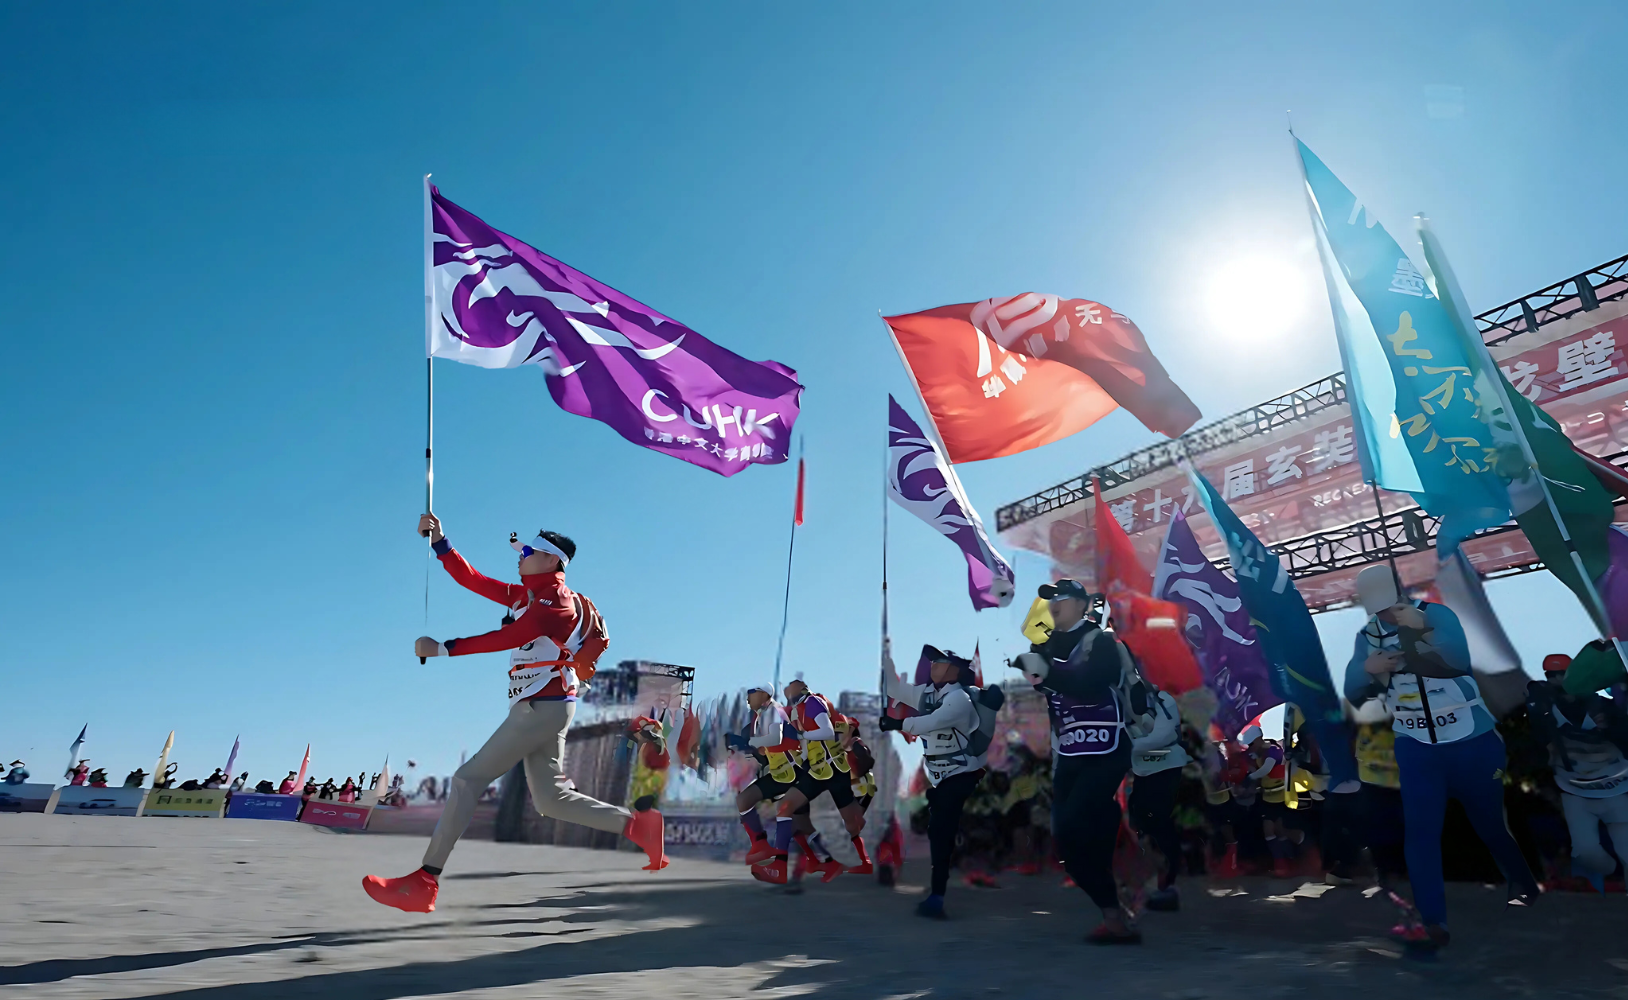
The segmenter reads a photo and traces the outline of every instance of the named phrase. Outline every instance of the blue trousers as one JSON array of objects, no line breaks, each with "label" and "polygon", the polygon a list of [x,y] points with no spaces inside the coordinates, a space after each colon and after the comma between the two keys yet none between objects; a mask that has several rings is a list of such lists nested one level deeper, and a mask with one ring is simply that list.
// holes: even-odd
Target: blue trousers
[{"label": "blue trousers", "polygon": [[1447,798],[1457,799],[1508,881],[1522,892],[1536,892],[1536,881],[1508,827],[1504,811],[1503,780],[1506,757],[1503,742],[1494,730],[1465,740],[1433,745],[1400,734],[1395,742],[1405,823],[1405,854],[1416,907],[1425,924],[1445,925],[1446,905],[1442,858],[1442,836]]}]

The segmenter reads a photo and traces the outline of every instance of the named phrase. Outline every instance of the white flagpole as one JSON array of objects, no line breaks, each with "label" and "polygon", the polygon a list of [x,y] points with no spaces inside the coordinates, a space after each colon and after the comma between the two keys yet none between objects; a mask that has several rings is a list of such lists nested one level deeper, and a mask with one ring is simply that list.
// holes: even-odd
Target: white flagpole
[{"label": "white flagpole", "polygon": [[[426,458],[426,513],[433,513],[433,443],[434,409],[432,336],[433,310],[433,268],[431,174],[425,174],[423,182],[425,334],[427,407],[425,460]],[[425,588],[425,620],[427,631],[429,614],[429,568],[427,562]],[[421,664],[426,664],[427,658],[420,657]],[[424,530],[423,535],[427,538],[429,532]]]}]

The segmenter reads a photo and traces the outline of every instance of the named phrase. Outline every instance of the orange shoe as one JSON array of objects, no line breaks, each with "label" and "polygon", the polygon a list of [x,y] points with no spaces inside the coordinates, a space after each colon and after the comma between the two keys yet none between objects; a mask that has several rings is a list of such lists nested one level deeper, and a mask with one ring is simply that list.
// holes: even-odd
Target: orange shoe
[{"label": "orange shoe", "polygon": [[845,873],[856,875],[869,875],[874,873],[874,864],[869,860],[864,860],[860,864],[849,866],[844,869]]},{"label": "orange shoe", "polygon": [[754,840],[752,846],[745,856],[745,863],[750,866],[760,864],[773,858],[776,854],[774,847],[766,837]]},{"label": "orange shoe", "polygon": [[640,799],[624,828],[623,835],[646,852],[649,862],[643,870],[654,871],[663,869],[670,864],[664,853],[664,821],[661,813],[649,804],[642,808],[637,807],[651,798],[647,796]]},{"label": "orange shoe", "polygon": [[820,873],[823,883],[828,883],[846,870],[842,864],[834,858],[827,858],[824,862],[808,864],[808,871]]},{"label": "orange shoe", "polygon": [[365,876],[362,883],[365,892],[376,902],[408,912],[429,913],[434,911],[438,892],[438,880],[421,868],[404,877],[387,879],[376,876]]},{"label": "orange shoe", "polygon": [[782,885],[787,884],[787,855],[781,854],[766,864],[752,866],[751,871],[753,877],[760,881],[771,884]]}]

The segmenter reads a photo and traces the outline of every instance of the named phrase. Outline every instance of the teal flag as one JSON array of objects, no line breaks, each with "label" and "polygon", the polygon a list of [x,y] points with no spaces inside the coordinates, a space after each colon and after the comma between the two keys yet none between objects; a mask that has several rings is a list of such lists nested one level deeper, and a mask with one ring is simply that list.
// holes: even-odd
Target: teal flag
[{"label": "teal flag", "polygon": [[1299,707],[1311,728],[1330,771],[1331,787],[1357,777],[1350,737],[1343,723],[1341,693],[1332,681],[1321,640],[1306,603],[1290,579],[1282,561],[1247,528],[1208,481],[1193,466],[1182,463],[1200,499],[1226,544],[1240,595],[1258,635],[1262,653],[1269,664],[1271,685],[1280,698]]},{"label": "teal flag", "polygon": [[1296,139],[1342,358],[1365,478],[1383,488],[1411,494],[1423,509],[1444,520],[1436,544],[1447,552],[1478,530],[1510,520],[1511,512],[1504,481],[1493,471],[1499,446],[1479,412],[1475,385],[1476,359],[1425,276],[1378,221],[1309,148]]}]

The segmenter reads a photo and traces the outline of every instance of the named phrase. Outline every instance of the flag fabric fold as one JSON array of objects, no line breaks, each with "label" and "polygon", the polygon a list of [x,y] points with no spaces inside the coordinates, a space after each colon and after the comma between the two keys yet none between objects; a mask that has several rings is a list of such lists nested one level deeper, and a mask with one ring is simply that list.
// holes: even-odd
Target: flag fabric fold
[{"label": "flag fabric fold", "polygon": [[304,786],[310,759],[310,744],[308,744],[301,763],[295,783],[295,794],[300,794],[299,790]]},{"label": "flag fabric fold", "polygon": [[224,770],[226,776],[230,779],[240,747],[240,735],[234,738],[234,744],[230,751]]},{"label": "flag fabric fold", "polygon": [[1175,437],[1191,427],[1201,413],[1169,377],[1133,321],[1098,302],[1035,293],[1025,293],[884,318],[954,463],[975,461],[1018,453],[1075,434],[1122,405],[1151,429]]},{"label": "flag fabric fold", "polygon": [[752,362],[716,345],[683,324],[492,227],[445,198],[426,179],[426,354],[493,369],[535,365],[544,372],[551,397],[565,411],[606,423],[628,441],[728,476],[752,465],[785,462],[802,389],[793,370],[774,361]]},{"label": "flag fabric fold", "polygon": [[1300,708],[1318,743],[1330,771],[1330,785],[1338,785],[1357,776],[1350,741],[1342,721],[1342,697],[1332,680],[1319,634],[1304,599],[1293,584],[1282,561],[1249,530],[1199,471],[1185,461],[1181,462],[1205,508],[1226,543],[1241,599],[1255,626],[1263,655],[1271,668],[1270,681],[1279,698]]},{"label": "flag fabric fold", "polygon": [[1113,614],[1114,631],[1135,654],[1148,681],[1175,696],[1203,685],[1204,678],[1184,632],[1186,608],[1181,604],[1153,597],[1154,577],[1140,563],[1128,534],[1112,515],[1102,495],[1100,482],[1094,482],[1097,575]]},{"label": "flag fabric fold", "polygon": [[969,596],[975,609],[1007,606],[1013,597],[1013,569],[991,545],[981,521],[944,456],[898,402],[889,395],[887,488],[890,499],[949,538],[961,551],[967,563]]},{"label": "flag fabric fold", "polygon": [[1154,580],[1153,596],[1185,605],[1187,613],[1183,630],[1196,652],[1206,686],[1216,697],[1215,722],[1228,737],[1236,735],[1258,714],[1283,702],[1271,684],[1271,669],[1237,584],[1209,562],[1179,507],[1172,511]]}]

